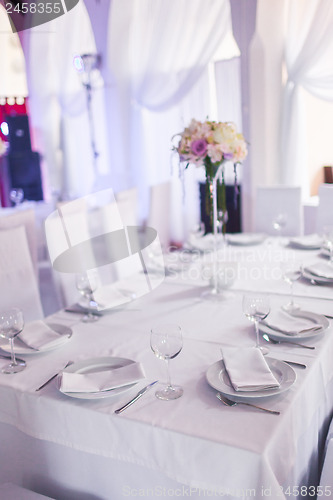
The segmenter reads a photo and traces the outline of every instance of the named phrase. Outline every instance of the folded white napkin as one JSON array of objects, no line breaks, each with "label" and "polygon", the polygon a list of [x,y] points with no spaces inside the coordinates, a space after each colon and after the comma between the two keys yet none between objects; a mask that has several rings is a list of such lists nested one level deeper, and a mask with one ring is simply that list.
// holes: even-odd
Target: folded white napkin
[{"label": "folded white napkin", "polygon": [[320,262],[306,267],[306,270],[315,275],[319,277],[321,277],[329,279],[333,279],[333,266],[326,262]]},{"label": "folded white napkin", "polygon": [[210,233],[202,237],[201,236],[199,237],[194,235],[190,235],[188,239],[188,245],[193,248],[205,252],[203,251],[212,250],[214,247],[214,235]]},{"label": "folded white napkin", "polygon": [[[293,316],[285,313],[279,310],[271,311],[271,312],[268,318],[263,322],[267,325],[273,329],[276,328],[279,334],[280,333],[291,336],[301,334],[305,330],[317,326],[321,326],[303,317]],[[279,330],[283,330],[283,332],[278,331]]]},{"label": "folded white napkin", "polygon": [[67,336],[61,335],[53,330],[46,324],[40,320],[36,320],[25,324],[23,331],[19,335],[19,339],[21,339],[25,344],[33,349],[51,348],[61,344],[67,340]]},{"label": "folded white napkin", "polygon": [[258,233],[236,233],[232,234],[228,234],[228,242],[232,244],[241,245],[248,245],[261,243],[265,238],[266,237],[262,234]]},{"label": "folded white napkin", "polygon": [[100,372],[86,373],[72,373],[64,371],[62,374],[60,390],[63,392],[81,392],[86,393],[104,391],[122,387],[139,381],[145,378],[144,370],[141,363],[132,363],[122,367]]},{"label": "folded white napkin", "polygon": [[237,391],[255,391],[273,388],[278,388],[280,384],[272,373],[262,353],[259,349],[254,347],[248,348],[228,347],[224,347],[221,351],[226,370],[229,376],[233,388]]},{"label": "folded white napkin", "polygon": [[306,248],[308,247],[311,248],[315,247],[316,248],[321,248],[323,241],[321,237],[317,234],[310,234],[305,236],[295,237],[290,239],[290,244]]}]

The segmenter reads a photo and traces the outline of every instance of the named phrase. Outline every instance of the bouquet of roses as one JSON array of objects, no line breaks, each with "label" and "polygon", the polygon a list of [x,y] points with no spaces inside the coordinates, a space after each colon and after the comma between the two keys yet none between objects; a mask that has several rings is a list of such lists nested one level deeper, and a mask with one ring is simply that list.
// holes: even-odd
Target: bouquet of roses
[{"label": "bouquet of roses", "polygon": [[[242,134],[237,132],[235,124],[227,122],[222,122],[206,121],[202,122],[192,119],[190,125],[180,134],[180,139],[178,145],[173,148],[178,154],[181,163],[186,163],[185,169],[191,164],[201,167],[204,166],[206,174],[206,209],[212,220],[212,191],[211,187],[213,178],[222,162],[230,161],[234,164],[235,180],[235,185],[237,184],[236,173],[236,167],[237,163],[241,163],[247,156],[247,144]],[[221,179],[218,183],[218,209],[224,219],[226,213],[226,202],[224,178],[223,168]],[[225,225],[223,227],[225,231]]]}]

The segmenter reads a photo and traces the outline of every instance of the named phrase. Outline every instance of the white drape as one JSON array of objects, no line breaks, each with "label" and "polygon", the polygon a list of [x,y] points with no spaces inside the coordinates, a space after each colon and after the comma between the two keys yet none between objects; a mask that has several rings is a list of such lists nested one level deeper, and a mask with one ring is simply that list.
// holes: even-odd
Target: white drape
[{"label": "white drape", "polygon": [[304,3],[297,0],[289,0],[288,22],[286,40],[285,53],[288,78],[284,91],[284,103],[282,120],[281,149],[281,155],[280,159],[283,171],[283,183],[291,185],[302,185],[304,198],[309,195],[309,180],[306,175],[307,154],[306,145],[306,135],[303,97],[301,91],[302,87],[312,94],[322,99],[333,101],[333,4],[331,0],[308,0]]},{"label": "white drape", "polygon": [[[33,28],[24,32],[24,49],[26,58],[31,124],[36,136],[36,148],[44,156],[50,187],[68,196],[73,197],[90,192],[95,179],[93,164],[85,90],[73,65],[74,56],[86,53],[96,53],[96,47],[89,17],[82,0],[74,9],[62,16],[44,25]],[[104,104],[99,91],[93,97],[93,112],[97,115],[101,131],[98,138],[103,138],[104,122]],[[106,156],[106,145],[104,147],[102,158]],[[98,144],[98,149],[103,149],[103,144]]]},{"label": "white drape", "polygon": [[[111,167],[115,181],[113,187],[116,191],[136,185],[139,189],[141,200],[145,199],[148,187],[151,183],[149,178],[150,170],[147,166],[155,140],[153,136],[147,136],[149,116],[149,112],[167,113],[187,95],[203,74],[217,49],[226,35],[232,32],[229,0],[205,0],[204,4],[200,0],[113,0],[110,11],[108,49],[109,47],[108,62],[115,82],[109,93],[113,116],[109,117]],[[170,173],[171,136],[182,130],[172,130],[170,134],[170,143],[167,156],[155,155],[154,169],[165,172],[158,176],[161,183]],[[143,203],[141,209],[144,214],[147,204]],[[209,114],[208,108],[202,120]],[[155,129],[155,135],[160,134]]]}]

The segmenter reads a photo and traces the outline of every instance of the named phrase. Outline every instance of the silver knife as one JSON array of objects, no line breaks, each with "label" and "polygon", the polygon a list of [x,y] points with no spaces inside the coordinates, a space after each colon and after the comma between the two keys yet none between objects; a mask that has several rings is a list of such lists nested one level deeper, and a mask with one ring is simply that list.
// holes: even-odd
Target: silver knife
[{"label": "silver knife", "polygon": [[115,411],[114,413],[118,414],[125,410],[126,409],[143,396],[152,386],[158,382],[158,380],[156,380],[145,387],[139,391],[135,397],[130,400],[130,401],[120,408],[116,410]]}]

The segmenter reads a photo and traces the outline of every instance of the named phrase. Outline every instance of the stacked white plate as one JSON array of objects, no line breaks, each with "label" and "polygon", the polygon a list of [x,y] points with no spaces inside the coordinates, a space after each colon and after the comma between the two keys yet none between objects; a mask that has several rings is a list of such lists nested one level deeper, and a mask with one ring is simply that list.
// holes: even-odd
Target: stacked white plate
[{"label": "stacked white plate", "polygon": [[311,234],[309,235],[302,236],[291,238],[289,241],[289,245],[294,248],[308,250],[317,250],[321,249],[323,241],[321,237],[319,235],[315,234]]},{"label": "stacked white plate", "polygon": [[320,262],[310,265],[306,266],[303,271],[303,277],[317,283],[324,284],[328,285],[333,284],[333,267],[329,262],[323,261],[325,262]]}]

